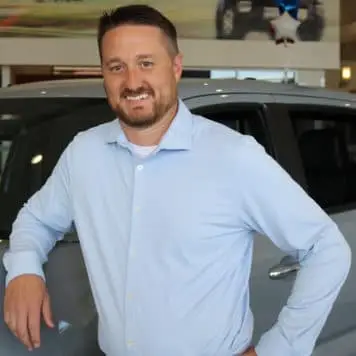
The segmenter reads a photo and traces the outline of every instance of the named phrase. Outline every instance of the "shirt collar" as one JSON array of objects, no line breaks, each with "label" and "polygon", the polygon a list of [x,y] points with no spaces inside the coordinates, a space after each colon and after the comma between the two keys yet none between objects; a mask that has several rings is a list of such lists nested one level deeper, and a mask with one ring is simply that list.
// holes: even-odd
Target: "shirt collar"
[{"label": "shirt collar", "polygon": [[[179,99],[178,106],[178,110],[169,128],[163,137],[159,145],[159,149],[170,150],[189,150],[192,144],[193,128],[193,118],[191,113],[181,99]],[[129,143],[123,130],[122,130],[117,118],[108,125],[108,129],[105,138],[105,143],[117,143],[124,147],[128,147]]]}]

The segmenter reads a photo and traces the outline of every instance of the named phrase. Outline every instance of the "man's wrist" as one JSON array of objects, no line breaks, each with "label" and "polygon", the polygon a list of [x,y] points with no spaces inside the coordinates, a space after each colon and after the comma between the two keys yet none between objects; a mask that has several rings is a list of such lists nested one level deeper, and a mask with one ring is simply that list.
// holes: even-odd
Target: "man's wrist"
[{"label": "man's wrist", "polygon": [[250,347],[246,349],[242,355],[243,356],[257,356],[254,346],[250,346]]}]

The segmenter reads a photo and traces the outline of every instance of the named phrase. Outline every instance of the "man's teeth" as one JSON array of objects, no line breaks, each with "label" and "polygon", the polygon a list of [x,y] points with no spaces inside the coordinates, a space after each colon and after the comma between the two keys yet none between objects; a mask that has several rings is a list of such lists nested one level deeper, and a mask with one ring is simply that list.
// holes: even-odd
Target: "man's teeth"
[{"label": "man's teeth", "polygon": [[134,96],[127,96],[126,98],[129,100],[142,100],[148,98],[148,94],[140,94],[142,95]]}]

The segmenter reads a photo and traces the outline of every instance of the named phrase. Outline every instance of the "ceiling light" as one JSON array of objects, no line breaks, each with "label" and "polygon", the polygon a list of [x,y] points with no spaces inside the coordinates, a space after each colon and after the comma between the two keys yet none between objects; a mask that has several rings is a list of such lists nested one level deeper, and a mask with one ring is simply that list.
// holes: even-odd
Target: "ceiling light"
[{"label": "ceiling light", "polygon": [[347,66],[343,66],[341,72],[341,76],[342,80],[346,80],[347,81],[351,79],[352,73],[351,67]]}]

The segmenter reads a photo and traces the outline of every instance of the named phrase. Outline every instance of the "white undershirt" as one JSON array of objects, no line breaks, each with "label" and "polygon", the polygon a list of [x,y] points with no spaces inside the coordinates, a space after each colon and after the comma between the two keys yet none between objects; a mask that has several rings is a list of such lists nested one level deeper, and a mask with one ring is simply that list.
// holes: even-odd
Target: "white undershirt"
[{"label": "white undershirt", "polygon": [[142,146],[136,145],[131,143],[132,149],[133,149],[133,153],[140,158],[144,158],[148,156],[155,150],[157,146],[156,145],[152,146]]}]

